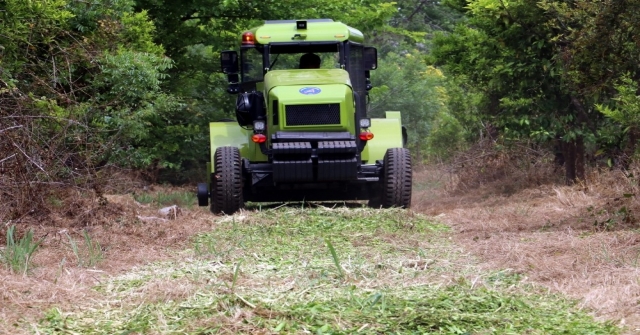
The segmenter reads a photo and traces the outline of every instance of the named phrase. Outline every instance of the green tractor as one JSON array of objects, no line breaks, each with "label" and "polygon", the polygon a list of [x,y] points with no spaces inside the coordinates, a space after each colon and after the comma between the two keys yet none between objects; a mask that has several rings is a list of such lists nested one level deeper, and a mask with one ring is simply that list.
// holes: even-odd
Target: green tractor
[{"label": "green tractor", "polygon": [[245,202],[330,201],[367,200],[370,207],[409,207],[411,202],[412,174],[410,152],[404,148],[406,136],[399,112],[386,112],[386,118],[367,118],[367,93],[371,88],[369,75],[377,66],[377,52],[375,48],[363,46],[364,38],[361,32],[342,23],[327,19],[267,21],[262,25],[242,34],[240,53],[229,51],[221,52],[221,66],[229,81],[228,93],[237,95],[235,119],[210,122],[211,163],[207,165],[210,182],[198,184],[198,201],[200,206],[210,205],[213,213],[231,214],[243,207]]}]

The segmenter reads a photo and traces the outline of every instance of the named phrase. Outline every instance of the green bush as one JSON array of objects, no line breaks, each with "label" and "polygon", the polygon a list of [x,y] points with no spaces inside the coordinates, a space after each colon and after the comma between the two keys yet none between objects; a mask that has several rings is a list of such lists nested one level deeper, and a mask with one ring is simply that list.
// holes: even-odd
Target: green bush
[{"label": "green bush", "polygon": [[441,111],[436,116],[430,133],[427,138],[427,148],[429,158],[433,159],[446,160],[450,158],[458,151],[463,150],[465,143],[464,134],[464,130],[460,123],[456,118],[445,111]]}]

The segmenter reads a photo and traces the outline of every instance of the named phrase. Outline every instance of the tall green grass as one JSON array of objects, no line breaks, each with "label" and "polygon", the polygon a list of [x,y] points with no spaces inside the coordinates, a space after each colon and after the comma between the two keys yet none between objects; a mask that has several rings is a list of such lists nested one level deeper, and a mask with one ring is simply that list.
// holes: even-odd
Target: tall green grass
[{"label": "tall green grass", "polygon": [[34,241],[33,230],[28,230],[23,237],[16,241],[15,232],[15,225],[7,227],[6,238],[6,245],[3,250],[0,251],[0,259],[12,272],[26,274],[32,269],[32,257],[40,245],[41,241]]},{"label": "tall green grass", "polygon": [[340,278],[344,278],[344,272],[340,263],[340,260],[334,247],[330,240],[325,238],[325,242],[330,252],[331,256]]},{"label": "tall green grass", "polygon": [[101,245],[96,241],[93,240],[87,232],[84,229],[82,233],[84,242],[81,248],[78,244],[71,236],[67,234],[68,239],[72,250],[76,258],[78,265],[82,267],[92,267],[98,264],[103,258],[103,253]]}]

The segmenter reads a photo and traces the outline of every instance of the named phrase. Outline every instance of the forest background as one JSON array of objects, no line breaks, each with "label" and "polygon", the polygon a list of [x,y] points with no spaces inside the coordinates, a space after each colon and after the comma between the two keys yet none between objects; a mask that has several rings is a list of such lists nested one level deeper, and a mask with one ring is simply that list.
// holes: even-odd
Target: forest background
[{"label": "forest background", "polygon": [[402,0],[393,2],[378,0],[191,0],[178,2],[165,0],[0,0],[0,221],[44,214],[57,206],[55,201],[64,190],[82,188],[101,198],[115,168],[136,172],[153,182],[188,183],[203,179],[208,154],[208,122],[232,116],[234,97],[226,93],[226,81],[219,68],[219,51],[238,48],[240,33],[268,19],[332,18],[364,31],[367,43],[378,48],[379,68],[372,75],[373,88],[370,92],[370,116],[379,117],[387,110],[401,110],[415,162],[465,165],[464,153],[474,151],[531,152],[538,156],[523,160],[546,159],[557,168],[544,171],[570,184],[585,181],[588,167],[627,168],[634,163],[640,131],[640,0],[443,0]]}]

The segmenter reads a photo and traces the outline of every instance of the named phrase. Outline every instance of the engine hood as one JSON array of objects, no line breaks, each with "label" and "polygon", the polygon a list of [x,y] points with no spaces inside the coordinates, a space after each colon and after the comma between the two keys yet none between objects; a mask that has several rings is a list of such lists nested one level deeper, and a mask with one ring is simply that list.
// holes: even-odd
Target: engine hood
[{"label": "engine hood", "polygon": [[339,69],[306,69],[302,70],[276,70],[268,72],[264,78],[264,86],[267,96],[274,87],[285,86],[318,85],[342,84],[351,87],[351,83],[349,78],[349,74],[345,70]]},{"label": "engine hood", "polygon": [[272,112],[268,114],[268,118],[272,120],[272,124],[280,130],[319,131],[354,131],[354,104],[353,93],[347,71],[339,69],[328,70],[318,69],[316,70],[294,70],[272,71],[265,76],[265,89],[268,99],[267,103]]},{"label": "engine hood", "polygon": [[315,104],[338,103],[343,104],[347,102],[353,104],[352,91],[348,86],[336,84],[324,84],[322,85],[297,85],[279,86],[272,89],[269,94],[270,100],[278,100],[282,105],[301,104]]}]

